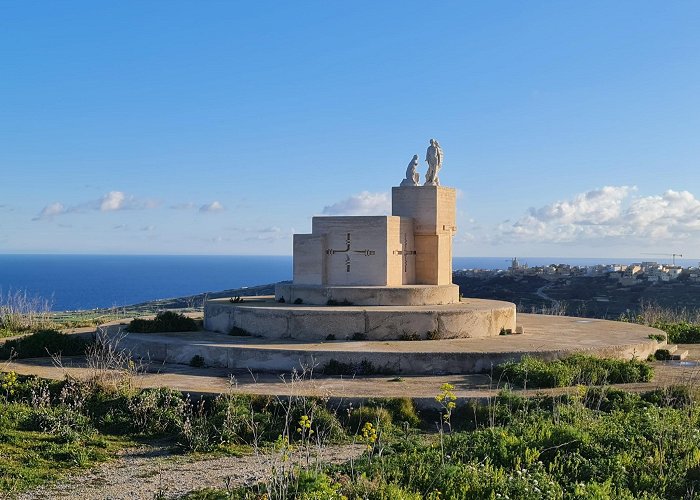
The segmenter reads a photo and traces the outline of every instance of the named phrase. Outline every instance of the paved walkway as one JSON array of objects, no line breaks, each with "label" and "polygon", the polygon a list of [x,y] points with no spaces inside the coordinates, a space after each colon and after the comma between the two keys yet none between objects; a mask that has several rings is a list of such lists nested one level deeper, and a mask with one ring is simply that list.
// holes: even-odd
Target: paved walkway
[{"label": "paved walkway", "polygon": [[[427,376],[371,376],[349,377],[314,375],[300,381],[293,381],[290,375],[282,376],[266,373],[235,372],[225,368],[194,368],[186,365],[164,364],[150,364],[147,372],[136,375],[131,380],[134,387],[148,388],[165,386],[188,393],[224,393],[231,390],[254,394],[289,395],[307,395],[344,398],[393,397],[408,397],[416,399],[419,405],[431,405],[434,397],[443,383],[448,382],[454,385],[459,398],[486,398],[495,396],[502,387],[486,375],[449,375]],[[683,363],[671,362],[655,362],[656,376],[651,383],[621,384],[617,386],[629,390],[640,391],[677,384],[696,384],[700,377],[700,361],[700,345],[679,345],[679,350],[689,349],[689,360]],[[95,373],[87,369],[82,358],[64,358],[62,367],[55,366],[50,359],[38,358],[0,364],[0,370],[6,371],[11,370],[24,375],[34,375],[50,379],[62,379],[67,376],[86,379]],[[570,389],[515,391],[524,395],[540,392],[561,393]]]}]

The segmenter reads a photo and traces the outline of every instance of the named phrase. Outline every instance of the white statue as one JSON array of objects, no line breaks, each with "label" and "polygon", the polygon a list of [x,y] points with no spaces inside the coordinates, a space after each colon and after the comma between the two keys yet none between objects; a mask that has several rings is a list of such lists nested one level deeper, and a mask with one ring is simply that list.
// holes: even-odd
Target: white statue
[{"label": "white statue", "polygon": [[426,155],[426,161],[429,166],[425,176],[425,181],[424,185],[429,185],[440,186],[439,181],[438,174],[443,162],[443,153],[437,140],[431,138],[430,145],[427,150]]},{"label": "white statue", "polygon": [[418,155],[414,155],[412,159],[408,165],[406,172],[406,178],[401,182],[400,186],[419,186],[419,174],[417,170],[419,163]]}]

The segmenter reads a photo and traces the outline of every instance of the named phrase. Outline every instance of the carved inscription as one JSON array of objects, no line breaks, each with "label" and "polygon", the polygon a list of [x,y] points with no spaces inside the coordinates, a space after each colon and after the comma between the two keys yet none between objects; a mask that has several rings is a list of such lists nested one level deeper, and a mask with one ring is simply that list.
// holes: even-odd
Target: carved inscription
[{"label": "carved inscription", "polygon": [[345,253],[345,260],[346,272],[350,273],[351,267],[351,261],[350,254],[357,254],[366,256],[370,256],[375,255],[375,251],[367,249],[359,250],[355,250],[351,249],[351,234],[347,232],[346,241],[346,248],[341,250],[342,249],[327,249],[326,252],[327,255],[333,255],[339,253]]}]

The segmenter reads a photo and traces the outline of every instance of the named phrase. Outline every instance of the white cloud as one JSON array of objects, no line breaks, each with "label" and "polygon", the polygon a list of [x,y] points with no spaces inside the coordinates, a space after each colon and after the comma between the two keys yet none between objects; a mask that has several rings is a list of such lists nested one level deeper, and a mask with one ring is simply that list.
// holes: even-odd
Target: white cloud
[{"label": "white cloud", "polygon": [[66,213],[66,209],[62,203],[58,202],[55,202],[45,206],[41,211],[38,216],[32,220],[37,220],[41,219],[48,218]]},{"label": "white cloud", "polygon": [[210,203],[202,205],[199,209],[199,211],[203,213],[220,212],[225,210],[225,207],[218,201],[214,201]]},{"label": "white cloud", "polygon": [[566,243],[581,241],[602,240],[626,242],[637,240],[652,242],[667,239],[686,239],[700,236],[700,201],[691,192],[668,190],[661,195],[641,197],[632,196],[637,188],[625,186],[607,186],[603,188],[582,193],[569,200],[555,202],[536,209],[532,207],[528,213],[514,223],[506,221],[498,226],[499,239],[510,239],[520,241]]},{"label": "white cloud", "polygon": [[59,202],[55,202],[44,207],[38,216],[32,220],[38,220],[69,213],[77,213],[89,211],[110,212],[122,210],[136,210],[156,208],[159,202],[147,199],[139,199],[133,196],[120,191],[111,191],[98,199],[67,207]]},{"label": "white cloud", "polygon": [[325,206],[322,212],[325,215],[385,215],[391,213],[391,201],[388,193],[372,193],[365,191],[328,206]]},{"label": "white cloud", "polygon": [[126,199],[126,195],[120,191],[111,191],[99,200],[99,210],[104,212],[120,210],[124,207]]},{"label": "white cloud", "polygon": [[157,228],[153,225],[148,225],[140,228],[140,231],[145,232],[151,232],[155,230]]}]

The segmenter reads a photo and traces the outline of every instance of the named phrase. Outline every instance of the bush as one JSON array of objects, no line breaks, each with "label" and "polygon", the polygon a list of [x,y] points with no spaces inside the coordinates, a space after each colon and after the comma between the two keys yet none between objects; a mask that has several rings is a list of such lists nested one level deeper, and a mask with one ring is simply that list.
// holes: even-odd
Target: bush
[{"label": "bush", "polygon": [[157,389],[145,389],[129,399],[127,404],[133,431],[149,435],[159,435],[176,432],[181,427],[184,417],[186,405],[181,393],[167,388],[159,388]]},{"label": "bush", "polygon": [[650,325],[667,333],[668,342],[673,343],[700,343],[700,324],[695,323],[681,322],[674,323],[666,322],[660,322]]},{"label": "bush", "polygon": [[647,382],[653,378],[653,367],[643,362],[636,360],[628,360],[608,359],[580,354],[576,354],[563,359],[552,361],[543,361],[526,355],[518,362],[508,362],[498,365],[495,370],[495,375],[501,381],[505,381],[522,387],[539,388],[564,387],[577,384],[586,385],[594,385],[624,383]]},{"label": "bush", "polygon": [[41,330],[29,335],[21,338],[6,342],[0,346],[0,359],[8,359],[14,354],[18,358],[46,357],[55,354],[60,354],[66,356],[72,356],[83,355],[88,344],[84,339],[76,335],[64,334],[55,330]]},{"label": "bush", "polygon": [[140,333],[182,332],[195,331],[199,329],[195,320],[182,314],[171,311],[165,311],[157,314],[155,318],[150,320],[142,319],[136,319],[132,320],[127,328],[129,332]]},{"label": "bush", "polygon": [[371,406],[361,406],[350,411],[345,423],[348,432],[352,434],[357,434],[365,423],[369,422],[381,430],[389,430],[392,426],[392,414],[386,409],[381,407]]},{"label": "bush", "polygon": [[394,398],[376,401],[369,400],[366,405],[385,408],[390,413],[392,422],[398,425],[400,423],[406,423],[411,427],[417,427],[420,425],[421,421],[416,409],[414,402],[411,398],[403,397],[405,398]]}]

